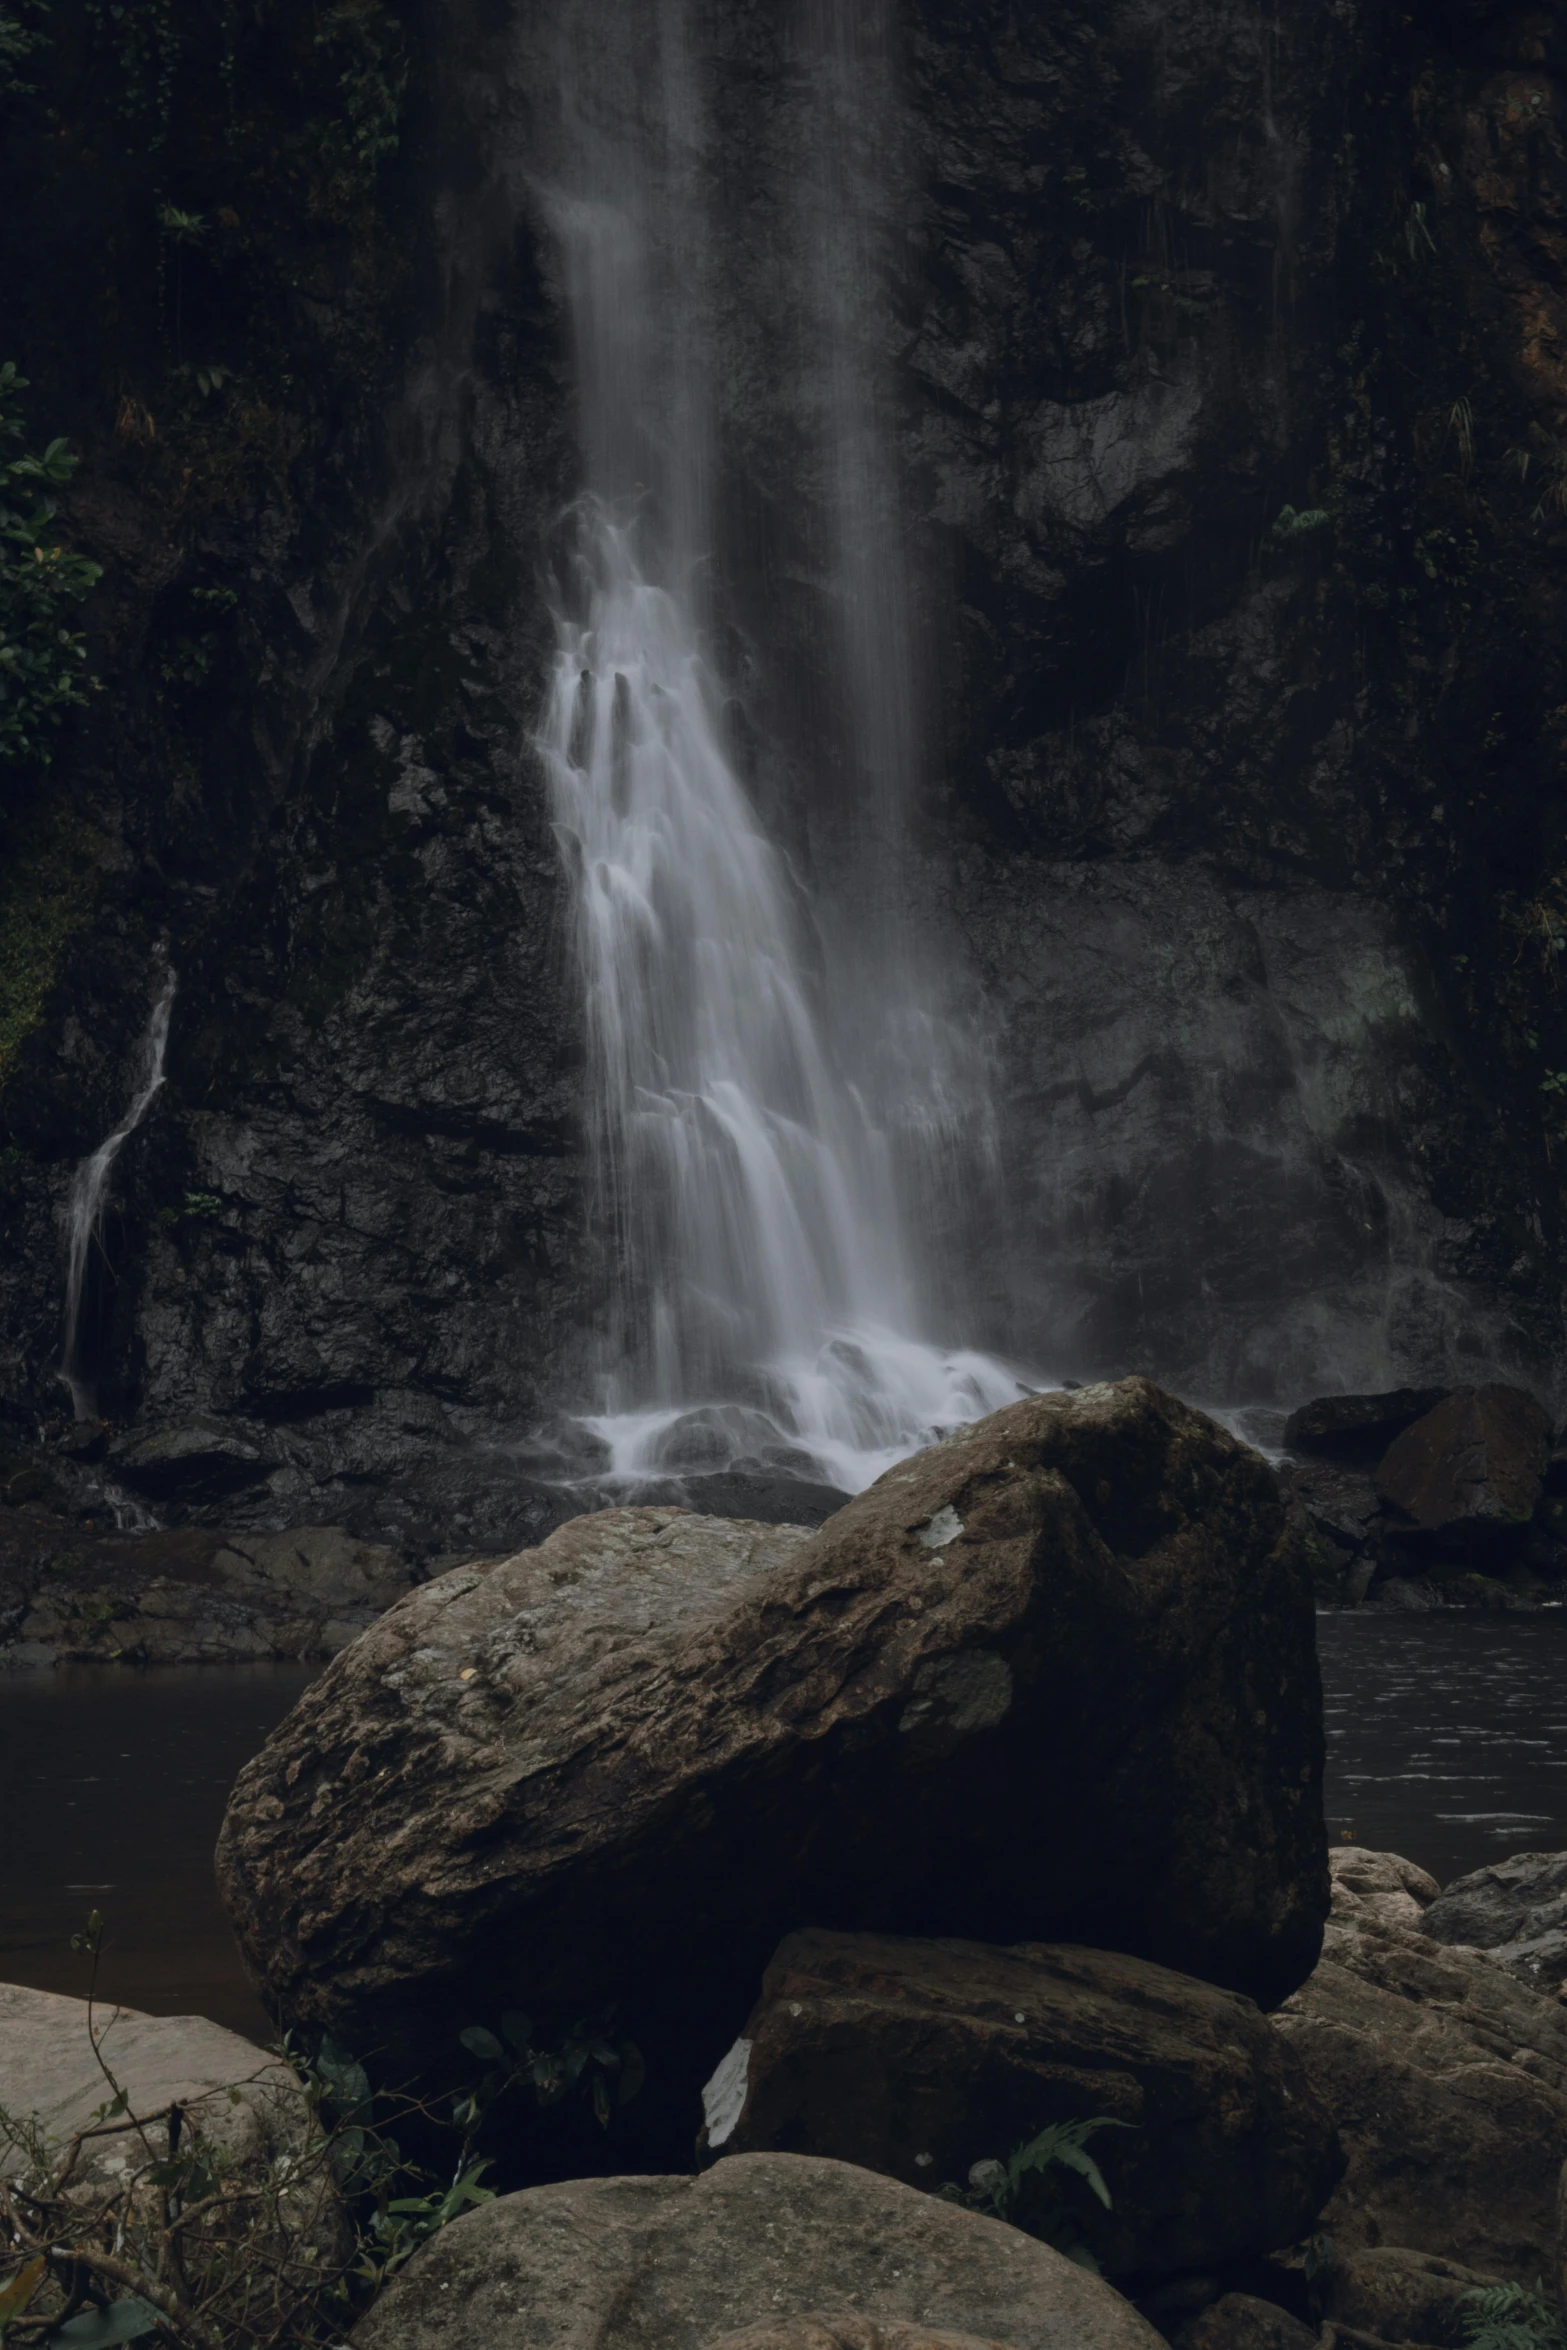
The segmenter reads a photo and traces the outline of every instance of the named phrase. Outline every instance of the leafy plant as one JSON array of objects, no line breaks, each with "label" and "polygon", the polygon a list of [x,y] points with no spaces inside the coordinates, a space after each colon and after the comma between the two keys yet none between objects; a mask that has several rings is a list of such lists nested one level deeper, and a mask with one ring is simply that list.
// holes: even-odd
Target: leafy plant
[{"label": "leafy plant", "polygon": [[101,566],[60,544],[51,527],[59,505],[51,492],[67,485],[78,465],[62,437],[50,442],[40,456],[18,447],[25,431],[15,403],[28,384],[10,361],[0,364],[0,759],[48,762],[51,756],[50,732],[67,708],[85,703],[95,682],[87,672],[85,639],[62,625],[66,608],[82,599],[101,577]]},{"label": "leafy plant", "polygon": [[1291,505],[1285,505],[1270,527],[1267,538],[1276,546],[1290,545],[1327,527],[1332,517],[1326,509],[1309,509],[1298,511]]},{"label": "leafy plant", "polygon": [[1472,2289],[1460,2297],[1461,2319],[1470,2350],[1567,2350],[1567,2321],[1546,2296],[1538,2279],[1533,2289],[1514,2283]]},{"label": "leafy plant", "polygon": [[1086,2150],[1088,2138],[1105,2129],[1132,2127],[1112,2117],[1100,2116],[1052,2124],[1019,2147],[1006,2162],[993,2158],[977,2161],[969,2171],[967,2189],[945,2186],[941,2194],[972,2209],[985,2210],[1033,2235],[1097,2275],[1100,2266],[1085,2237],[1080,2190],[1075,2196],[1067,2181],[1076,2177],[1106,2211],[1111,2208],[1112,2197],[1097,2163]]}]

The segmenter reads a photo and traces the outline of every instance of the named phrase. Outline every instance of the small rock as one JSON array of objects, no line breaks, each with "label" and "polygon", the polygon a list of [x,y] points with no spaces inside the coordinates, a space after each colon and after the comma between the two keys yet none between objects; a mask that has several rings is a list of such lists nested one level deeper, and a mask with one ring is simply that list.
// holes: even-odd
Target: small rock
[{"label": "small rock", "polygon": [[445,2227],[397,2274],[352,2332],[353,2350],[492,2350],[499,2344],[526,2343],[526,2350],[704,2350],[750,2327],[802,2318],[895,2321],[1026,2350],[1163,2350],[1159,2336],[1111,2287],[1019,2231],[848,2164],[766,2153],[727,2159],[703,2175],[578,2179],[503,2197]]},{"label": "small rock", "polygon": [[1303,1452],[1374,1463],[1401,1433],[1440,1404],[1450,1391],[1441,1387],[1404,1388],[1378,1393],[1319,1397],[1294,1411],[1284,1425],[1283,1440],[1286,1447]]},{"label": "small rock", "polygon": [[1131,2126],[1098,2134],[1091,2147],[1112,2194],[1108,2213],[1083,2191],[1084,2235],[1108,2276],[1148,2279],[1260,2257],[1307,2234],[1343,2168],[1333,2127],[1290,2048],[1249,2001],[1150,1963],[1085,1947],[1024,1945],[1004,1950],[958,1940],[929,1941],[808,1931],[787,1937],[769,1965],[724,2108],[722,2144],[736,2153],[782,2150],[835,2157],[921,2186],[964,2181],[977,2159],[1007,2156],[1050,2123],[1102,2114]]},{"label": "small rock", "polygon": [[1357,2249],[1337,2259],[1327,2274],[1327,2315],[1336,2324],[1399,2342],[1438,2346],[1438,2350],[1460,2350],[1469,2339],[1464,2298],[1469,2292],[1499,2280],[1446,2258],[1398,2245]]},{"label": "small rock", "polygon": [[1544,1992],[1555,1992],[1567,1979],[1567,1853],[1523,1853],[1496,1862],[1452,1882],[1426,1912],[1422,1930],[1437,1942],[1481,1947],[1521,1981]]},{"label": "small rock", "polygon": [[263,1480],[278,1464],[269,1454],[265,1433],[244,1423],[199,1416],[128,1431],[108,1445],[109,1464],[125,1483],[160,1500],[176,1500],[185,1505],[208,1503]]},{"label": "small rock", "polygon": [[1423,1922],[1441,1890],[1435,1878],[1401,1855],[1354,1846],[1340,1846],[1330,1850],[1329,1863],[1332,1885],[1332,1917],[1340,1923],[1369,1918],[1381,1923],[1428,1931]]},{"label": "small rock", "polygon": [[1316,2350],[1316,2332],[1274,2303],[1239,2291],[1224,2294],[1184,2325],[1176,2337],[1176,2350]]},{"label": "small rock", "polygon": [[1409,1523],[1451,1548],[1496,1545],[1510,1537],[1519,1542],[1541,1498],[1552,1433],[1550,1418],[1533,1396],[1518,1388],[1493,1385],[1457,1390],[1397,1437],[1376,1472],[1380,1496]]}]

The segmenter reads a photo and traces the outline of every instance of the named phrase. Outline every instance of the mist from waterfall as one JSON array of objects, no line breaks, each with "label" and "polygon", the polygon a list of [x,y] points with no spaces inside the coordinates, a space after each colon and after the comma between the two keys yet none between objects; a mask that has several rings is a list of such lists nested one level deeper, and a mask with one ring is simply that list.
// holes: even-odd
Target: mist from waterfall
[{"label": "mist from waterfall", "polygon": [[[864,919],[826,935],[783,850],[765,834],[726,737],[724,691],[707,654],[715,458],[706,124],[684,0],[659,0],[614,44],[599,38],[600,12],[567,4],[558,57],[563,143],[543,178],[573,324],[588,489],[562,527],[555,662],[539,736],[572,885],[590,1056],[598,1223],[613,1295],[603,1411],[587,1421],[625,1480],[753,1462],[818,1474],[854,1491],[908,1451],[1024,1392],[1008,1367],[935,1338],[905,1206],[930,1192],[930,1159],[963,1123],[954,1039],[915,986],[916,946],[900,913],[896,871],[915,757],[912,657],[887,454],[878,447],[862,320],[872,253],[837,158],[857,50],[846,9],[808,0],[799,28],[819,101],[811,153],[802,159],[801,236],[822,246],[806,270],[828,366],[822,408],[835,549],[835,628],[856,805],[849,825]],[[983,1104],[969,1104],[969,1139],[983,1128]]]},{"label": "mist from waterfall", "polygon": [[138,1050],[138,1071],[132,1096],[122,1120],[104,1141],[76,1166],[67,1200],[65,1217],[68,1247],[63,1349],[59,1375],[71,1398],[76,1421],[93,1418],[96,1408],[95,1386],[84,1364],[83,1325],[92,1252],[102,1250],[103,1225],[113,1170],[124,1144],[142,1123],[165,1078],[165,1058],[178,977],[171,966],[160,982]]}]

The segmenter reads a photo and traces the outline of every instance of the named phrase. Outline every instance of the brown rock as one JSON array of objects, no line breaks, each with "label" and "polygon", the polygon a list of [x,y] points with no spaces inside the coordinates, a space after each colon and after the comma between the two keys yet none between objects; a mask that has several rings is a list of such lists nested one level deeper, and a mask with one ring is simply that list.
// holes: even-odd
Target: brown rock
[{"label": "brown rock", "polygon": [[800,2318],[903,2323],[1025,2350],[1163,2350],[1159,2336],[1113,2288],[1014,2229],[849,2165],[776,2154],[728,2159],[704,2175],[572,2180],[505,2197],[445,2227],[399,2272],[352,2332],[353,2350],[494,2350],[497,2344],[526,2344],[526,2350],[703,2350],[748,2327]]},{"label": "brown rock", "polygon": [[1292,2050],[1249,2000],[1135,1958],[1073,1946],[988,1946],[809,1931],[788,1937],[773,1958],[742,2042],[744,2071],[729,2061],[732,2096],[709,2136],[733,2152],[784,2150],[837,2157],[924,2187],[964,2181],[977,2159],[1004,2157],[1051,2122],[1104,2114],[1131,2126],[1098,2134],[1091,2145],[1113,2197],[1107,2213],[1083,2190],[1083,2235],[1109,2276],[1147,2279],[1259,2257],[1308,2233],[1344,2167],[1332,2124]]},{"label": "brown rock", "polygon": [[923,2324],[876,2320],[852,2316],[829,2317],[815,2314],[787,2320],[766,2320],[725,2335],[708,2346],[708,2350],[1010,2350],[1010,2346],[968,2334],[934,2331]]},{"label": "brown rock", "polygon": [[1453,1881],[1431,1905],[1422,1922],[1422,1930],[1443,1944],[1481,1947],[1531,1988],[1556,1993],[1567,1983],[1567,1852],[1516,1854]]},{"label": "brown rock", "polygon": [[1273,2302],[1237,2291],[1223,2295],[1187,2323],[1177,2336],[1178,2350],[1314,2350],[1318,2339],[1313,2330]]},{"label": "brown rock", "polygon": [[1458,1390],[1413,1425],[1391,1445],[1376,1474],[1380,1496],[1417,1528],[1453,1543],[1502,1539],[1526,1526],[1542,1496],[1544,1473],[1551,1450],[1551,1421],[1541,1405],[1527,1391],[1495,1384]]},{"label": "brown rock", "polygon": [[1460,2350],[1469,2339],[1464,2298],[1472,2290],[1496,2282],[1495,2278],[1442,2257],[1403,2246],[1380,2246],[1352,2251],[1335,2262],[1328,2274],[1327,2315],[1336,2325],[1379,2336],[1389,2341],[1438,2346],[1438,2350]]},{"label": "brown rock", "polygon": [[1557,2177],[1567,2152],[1567,2008],[1525,1988],[1481,1953],[1448,1949],[1405,1927],[1340,1913],[1337,1903],[1318,1970],[1273,2019],[1297,2049],[1315,2089],[1335,2118],[1349,2167],[1321,2222],[1342,2253],[1391,2243],[1502,2276],[1531,2278],[1552,2268]]},{"label": "brown rock", "polygon": [[583,1517],[485,1576],[458,1570],[411,1594],[325,1672],[238,1780],[218,1850],[219,1879],[244,1949],[280,2011],[402,2065],[446,2062],[458,2024],[516,2005],[567,2021],[611,2002],[681,2104],[678,2127],[689,2147],[696,2091],[740,2025],[770,1951],[797,1925],[1088,1941],[1138,1952],[1268,2000],[1281,1997],[1313,1964],[1327,1900],[1320,1705],[1310,1587],[1267,1464],[1199,1414],[1134,1380],[1014,1405],[894,1469],[814,1534],[638,1508]]}]

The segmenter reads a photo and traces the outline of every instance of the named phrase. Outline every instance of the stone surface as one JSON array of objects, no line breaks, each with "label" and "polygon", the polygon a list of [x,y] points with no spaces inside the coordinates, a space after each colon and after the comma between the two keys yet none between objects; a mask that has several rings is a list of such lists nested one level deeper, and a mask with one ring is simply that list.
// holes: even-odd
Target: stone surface
[{"label": "stone surface", "polygon": [[416,1575],[407,1562],[385,1546],[365,1543],[336,1527],[297,1527],[268,1535],[185,1528],[137,1534],[100,1533],[38,1507],[0,1511],[0,1666],[126,1659],[152,1664],[335,1655],[409,1589]]},{"label": "stone surface", "polygon": [[1339,2253],[1326,2278],[1326,2313],[1333,2323],[1377,2335],[1389,2341],[1439,2346],[1439,2350],[1462,2350],[1470,2338],[1465,2322],[1464,2295],[1498,2279],[1447,2258],[1392,2244]]},{"label": "stone surface", "polygon": [[1567,1979],[1567,1853],[1518,1853],[1451,1882],[1426,1912],[1422,1930],[1438,1942],[1481,1947],[1523,1982],[1544,1992],[1557,1991]]},{"label": "stone surface", "polygon": [[1002,2342],[1012,2350],[1158,2350],[1159,2337],[1113,2289],[1020,2232],[848,2165],[802,2157],[758,2155],[725,2161],[703,2176],[577,2180],[511,2195],[455,2222],[412,2258],[353,2330],[358,2350],[558,2350],[701,2350],[746,2326],[807,2315],[907,2322]]},{"label": "stone surface", "polygon": [[[308,2109],[292,2073],[242,2037],[200,2017],[157,2017],[103,2003],[93,2008],[91,2040],[86,2001],[0,1983],[0,2108],[14,2118],[28,2116],[57,2147],[65,2148],[76,2133],[93,2126],[93,2115],[114,2095],[93,2052],[93,2043],[129,2095],[131,2112],[146,2117],[178,2103],[191,2129],[218,2142],[243,2161],[265,2160],[299,2142],[309,2123]],[[87,2150],[84,2176],[111,2176],[125,2153],[119,2132],[99,2139]],[[15,2175],[29,2166],[26,2151],[0,2129],[0,2175]],[[148,2131],[155,2151],[168,2149],[165,2124]]]},{"label": "stone surface", "polygon": [[1329,1850],[1333,1918],[1340,1922],[1368,1920],[1429,1932],[1423,1922],[1441,1890],[1435,1878],[1403,1856],[1361,1847],[1340,1845]]},{"label": "stone surface", "polygon": [[1242,2292],[1225,2293],[1182,2327],[1176,2338],[1178,2350],[1311,2350],[1318,2338],[1312,2329],[1273,2302]]},{"label": "stone surface", "polygon": [[1273,1476],[1258,1456],[1144,1380],[1016,1404],[897,1467],[813,1535],[642,1509],[584,1517],[485,1577],[458,1571],[411,1594],[324,1673],[238,1780],[219,1844],[219,1884],[266,1995],[294,2019],[420,2064],[447,2051],[455,2011],[578,2015],[606,2002],[681,2056],[664,2071],[688,2150],[698,2089],[742,2023],[771,1950],[803,1921],[857,1929],[1096,1941],[1276,2000],[1310,1971],[1327,1902],[1320,1705],[1310,1590]]},{"label": "stone surface", "polygon": [[1377,1471],[1378,1493],[1412,1526],[1454,1547],[1483,1545],[1521,1536],[1541,1499],[1552,1434],[1551,1418],[1533,1396],[1520,1389],[1495,1384],[1458,1390],[1407,1429],[1388,1449]]},{"label": "stone surface", "polygon": [[1140,1960],[1083,1947],[1026,1945],[1005,1951],[958,1940],[924,1941],[811,1931],[788,1936],[769,1965],[758,2004],[745,2026],[744,2103],[721,2140],[729,2155],[773,2149],[838,2157],[927,2188],[965,2181],[974,2161],[1005,2156],[1050,2123],[1101,2114],[1131,2126],[1097,2135],[1091,2147],[1113,2197],[1107,2213],[1082,2191],[1082,2233],[1108,2276],[1151,2281],[1183,2270],[1230,2265],[1295,2242],[1309,2231],[1344,2167],[1331,2122],[1290,2048],[1249,2001]]},{"label": "stone surface", "polygon": [[1371,1394],[1322,1396],[1296,1409],[1287,1419],[1283,1433],[1284,1445],[1305,1452],[1374,1463],[1402,1432],[1440,1403],[1447,1391],[1439,1387],[1405,1388]]},{"label": "stone surface", "polygon": [[813,2314],[793,2319],[765,2320],[726,2335],[707,2346],[707,2350],[1010,2350],[1010,2346],[970,2335],[934,2330],[921,2323],[845,2316],[832,2317]]},{"label": "stone surface", "polygon": [[1384,2244],[1404,2246],[1508,2278],[1550,2273],[1553,2255],[1557,2179],[1567,2148],[1567,2008],[1526,1988],[1483,1953],[1447,1948],[1408,1927],[1356,1911],[1357,1897],[1347,1885],[1327,1930],[1322,1961],[1308,1983],[1285,2003],[1273,2021],[1292,2042],[1339,2131],[1349,2166],[1320,2223],[1344,2253]]}]

